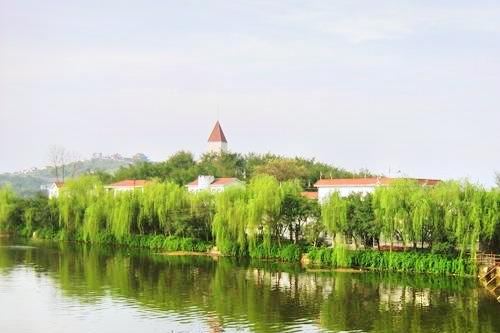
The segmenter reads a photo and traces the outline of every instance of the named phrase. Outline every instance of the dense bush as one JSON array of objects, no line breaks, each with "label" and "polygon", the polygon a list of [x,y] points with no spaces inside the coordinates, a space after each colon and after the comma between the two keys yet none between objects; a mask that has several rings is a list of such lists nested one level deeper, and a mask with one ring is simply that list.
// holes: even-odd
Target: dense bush
[{"label": "dense bush", "polygon": [[261,243],[252,248],[249,252],[249,256],[254,259],[275,259],[281,261],[296,262],[300,261],[303,253],[303,249],[299,245],[291,244],[281,246],[273,245],[269,250],[265,248],[263,244]]},{"label": "dense bush", "polygon": [[472,262],[466,258],[448,256],[429,253],[413,252],[386,252],[370,250],[360,250],[354,251],[342,249],[330,248],[315,248],[308,252],[308,257],[312,262],[316,264],[334,267],[355,267],[367,269],[413,273],[424,273],[466,275],[472,275],[475,268]]}]

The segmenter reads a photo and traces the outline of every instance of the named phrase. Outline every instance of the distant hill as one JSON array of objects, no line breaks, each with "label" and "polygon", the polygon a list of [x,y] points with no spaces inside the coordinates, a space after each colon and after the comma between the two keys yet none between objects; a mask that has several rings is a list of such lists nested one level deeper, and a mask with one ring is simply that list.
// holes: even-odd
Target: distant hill
[{"label": "distant hill", "polygon": [[[110,155],[103,155],[99,153],[94,155],[89,159],[76,161],[65,165],[65,177],[66,179],[88,173],[99,171],[103,171],[112,173],[121,167],[133,164],[138,162],[148,160],[144,154],[137,154],[132,157],[124,157],[118,154]],[[21,195],[26,196],[33,195],[40,191],[40,186],[48,184],[56,180],[55,175],[55,170],[53,166],[48,166],[44,168],[33,168],[17,172],[0,174],[0,186],[7,184],[11,184],[14,190]]]}]

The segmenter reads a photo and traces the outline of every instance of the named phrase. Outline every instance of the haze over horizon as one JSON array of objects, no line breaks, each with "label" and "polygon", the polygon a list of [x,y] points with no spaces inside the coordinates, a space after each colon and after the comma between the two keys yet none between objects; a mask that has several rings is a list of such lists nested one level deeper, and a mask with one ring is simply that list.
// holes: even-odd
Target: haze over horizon
[{"label": "haze over horizon", "polygon": [[405,176],[425,178],[465,178],[489,186],[494,184],[494,171],[500,171],[500,3],[493,1],[379,1],[375,4],[362,1],[295,1],[284,3],[265,1],[116,1],[0,1],[0,173],[48,165],[48,153],[50,145],[61,145],[85,157],[95,153],[131,155],[140,152],[155,160],[163,160],[178,150],[188,150],[198,155],[205,151],[207,138],[217,118],[221,121],[232,151],[242,153],[255,152],[312,158],[351,170],[365,168],[377,173],[400,170]]}]

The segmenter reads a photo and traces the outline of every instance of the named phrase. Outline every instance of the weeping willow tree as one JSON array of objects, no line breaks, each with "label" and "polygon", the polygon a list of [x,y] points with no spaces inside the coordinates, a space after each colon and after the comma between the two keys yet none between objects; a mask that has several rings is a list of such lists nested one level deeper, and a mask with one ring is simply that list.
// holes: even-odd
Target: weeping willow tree
[{"label": "weeping willow tree", "polygon": [[33,228],[34,221],[35,215],[35,210],[33,207],[29,207],[25,209],[23,214],[23,218],[25,233],[29,235],[32,232]]},{"label": "weeping willow tree", "polygon": [[377,223],[381,225],[382,234],[392,242],[395,238],[405,243],[411,243],[415,246],[418,241],[423,248],[425,242],[432,246],[433,242],[450,242],[463,254],[467,252],[473,257],[477,251],[480,240],[491,239],[499,223],[499,214],[500,198],[497,190],[487,191],[480,187],[469,183],[449,182],[443,182],[433,187],[423,187],[408,181],[401,181],[389,186],[376,189],[373,198],[373,205]]},{"label": "weeping willow tree", "polygon": [[347,200],[341,197],[338,192],[333,192],[326,200],[322,205],[321,210],[322,221],[325,226],[327,231],[336,239],[339,234],[339,241],[342,237],[341,234],[345,233],[348,225],[347,216]]},{"label": "weeping willow tree", "polygon": [[412,240],[415,248],[417,247],[417,242],[420,242],[422,249],[424,246],[424,242],[427,240],[431,240],[434,235],[433,230],[433,203],[429,195],[429,188],[417,187],[411,195],[411,217],[413,236]]},{"label": "weeping willow tree", "polygon": [[483,209],[482,213],[483,215],[482,226],[483,234],[484,238],[490,240],[494,235],[497,229],[500,224],[500,188],[496,188],[496,189],[489,191],[484,192],[483,201]]},{"label": "weeping willow tree", "polygon": [[303,224],[307,222],[308,217],[312,214],[312,206],[309,199],[304,197],[301,195],[302,189],[298,181],[288,181],[284,183],[283,182],[281,187],[282,195],[281,227],[279,231],[280,237],[282,237],[283,231],[288,230],[290,240],[294,240],[297,245],[302,230]]},{"label": "weeping willow tree", "polygon": [[139,204],[139,191],[126,191],[115,193],[113,200],[111,214],[110,218],[108,220],[108,229],[117,240],[122,241],[126,239],[132,232],[132,228],[134,221],[137,221]]},{"label": "weeping willow tree", "polygon": [[212,225],[212,233],[215,239],[216,245],[218,249],[221,253],[235,255],[245,255],[247,252],[247,246],[248,242],[247,237],[247,190],[244,188],[237,187],[233,188],[229,188],[223,192],[216,195],[215,200],[215,213]]},{"label": "weeping willow tree", "polygon": [[200,238],[209,241],[211,240],[211,227],[215,212],[215,203],[214,194],[208,191],[200,191],[193,194],[189,196],[190,211],[191,217],[190,221],[192,232],[191,236]]},{"label": "weeping willow tree", "polygon": [[174,183],[166,182],[168,183],[156,183],[145,187],[143,192],[137,193],[139,201],[140,210],[137,227],[142,234],[145,230],[149,230],[153,232],[159,232],[168,236],[182,234],[186,230],[185,225],[190,216],[190,200],[189,195],[186,189]]},{"label": "weeping willow tree", "polygon": [[263,175],[253,178],[248,187],[248,211],[247,215],[248,223],[247,229],[249,242],[249,250],[252,250],[255,246],[257,238],[262,238],[264,250],[269,253],[271,248],[271,242],[273,234],[277,237],[278,242],[280,242],[280,238],[277,231],[279,226],[280,220],[281,206],[283,197],[283,193],[277,180],[271,176]]},{"label": "weeping willow tree", "polygon": [[338,192],[333,192],[321,206],[321,212],[322,222],[325,226],[326,230],[332,235],[332,245],[334,248],[331,255],[332,255],[331,261],[333,266],[342,267],[350,267],[350,258],[346,244],[346,235],[348,227],[347,212],[348,214],[348,203],[347,199],[341,197]]},{"label": "weeping willow tree", "polygon": [[476,254],[481,239],[491,239],[497,225],[500,221],[499,212],[500,198],[497,191],[493,190],[489,192],[478,186],[467,183],[450,182],[441,184],[434,189],[441,210],[440,215],[443,217],[445,228],[449,233],[455,237],[458,246],[462,254],[467,251],[473,256]]},{"label": "weeping willow tree", "polygon": [[81,232],[85,217],[85,212],[89,205],[99,199],[99,194],[102,193],[102,185],[97,177],[90,176],[85,176],[74,180],[70,180],[61,188],[59,196],[56,200],[59,208],[59,222],[66,236],[71,237],[78,237]]},{"label": "weeping willow tree", "polygon": [[11,218],[15,208],[15,204],[16,196],[14,192],[10,186],[4,186],[0,188],[0,230],[7,230],[11,228],[11,222],[12,224]]},{"label": "weeping willow tree", "polygon": [[215,213],[212,226],[213,235],[219,250],[224,253],[244,255],[257,248],[257,242],[262,241],[263,250],[270,256],[273,238],[280,244],[282,226],[281,215],[281,209],[284,195],[287,191],[291,191],[293,185],[286,183],[281,185],[273,176],[262,175],[254,178],[246,188],[231,188],[217,195],[215,201]]},{"label": "weeping willow tree", "polygon": [[383,237],[390,240],[391,246],[395,240],[402,241],[404,244],[411,243],[415,244],[422,232],[420,225],[422,218],[419,214],[412,216],[412,198],[418,199],[414,194],[419,190],[419,186],[415,181],[402,179],[389,186],[377,188],[373,196],[373,202],[376,221],[379,225],[381,229]]},{"label": "weeping willow tree", "polygon": [[93,199],[89,204],[85,210],[83,226],[82,227],[82,236],[84,241],[93,242],[99,241],[103,235],[105,233],[109,218],[109,213],[112,211],[111,206],[111,202],[112,194],[106,192],[102,186],[95,188]]},{"label": "weeping willow tree", "polygon": [[[123,241],[132,234],[159,234],[173,236],[200,236],[193,225],[193,219],[201,217],[203,209],[210,209],[212,198],[203,194],[190,196],[185,188],[173,183],[152,183],[141,189],[123,192],[107,192],[97,180],[91,177],[84,177],[65,184],[59,197],[56,201],[58,205],[60,226],[68,236],[82,239],[86,241],[95,242],[100,240],[103,236],[110,235],[119,241]],[[208,212],[204,217],[205,233],[210,233],[206,226],[211,220],[211,216]]]}]

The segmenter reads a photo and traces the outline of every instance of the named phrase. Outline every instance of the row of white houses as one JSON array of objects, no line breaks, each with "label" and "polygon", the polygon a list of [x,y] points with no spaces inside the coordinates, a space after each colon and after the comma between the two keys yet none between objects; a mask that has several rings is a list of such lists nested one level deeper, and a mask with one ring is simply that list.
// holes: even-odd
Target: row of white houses
[{"label": "row of white houses", "polygon": [[[331,194],[335,192],[339,193],[341,197],[346,197],[354,193],[358,193],[364,195],[374,192],[377,187],[386,186],[401,178],[377,177],[371,177],[369,178],[319,179],[314,185],[317,191],[310,191],[301,193],[306,197],[324,202]],[[244,182],[236,178],[218,178],[208,175],[200,175],[197,179],[187,184],[186,187],[189,192],[197,192],[201,191],[220,192],[224,191],[226,188],[236,186],[244,186]],[[135,180],[131,179],[118,182],[105,186],[106,189],[115,193],[142,189],[152,181],[144,180]],[[61,182],[56,182],[47,187],[47,191],[49,198],[53,198],[58,197],[60,188],[65,184]],[[411,179],[423,186],[433,186],[441,180],[434,179]]]},{"label": "row of white houses", "polygon": [[[200,175],[197,179],[186,185],[189,192],[209,191],[214,192],[223,192],[227,187],[236,186],[244,186],[243,182],[236,178],[217,178],[210,176]],[[126,192],[128,191],[141,190],[153,181],[129,179],[110,184],[105,186],[105,189],[114,193]],[[49,198],[58,198],[61,189],[65,184],[62,182],[55,182],[42,189],[45,191]]]}]

